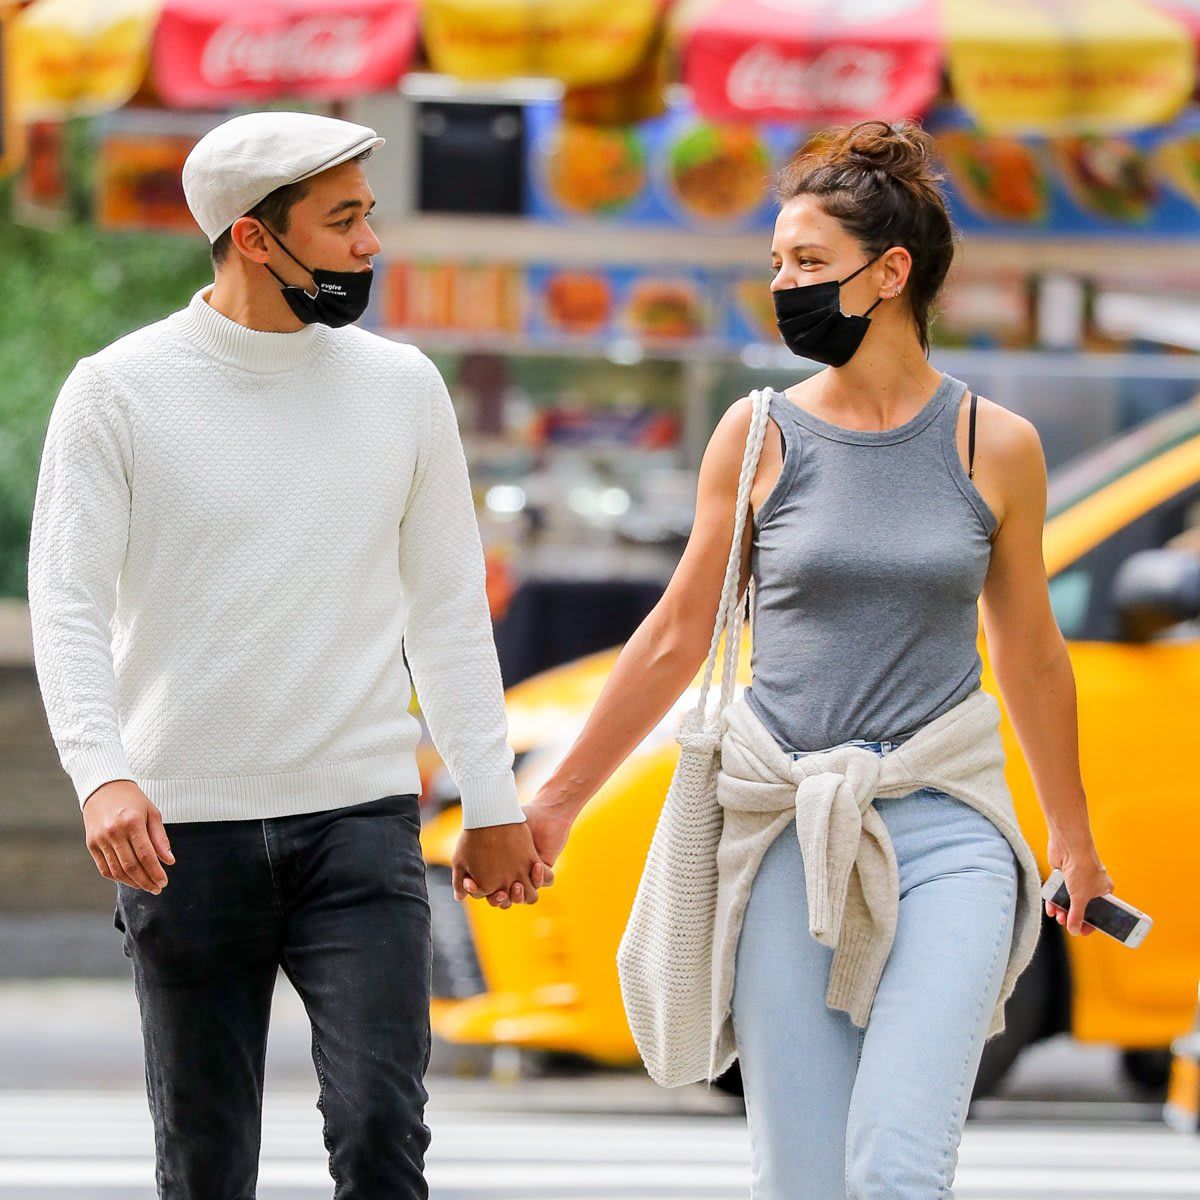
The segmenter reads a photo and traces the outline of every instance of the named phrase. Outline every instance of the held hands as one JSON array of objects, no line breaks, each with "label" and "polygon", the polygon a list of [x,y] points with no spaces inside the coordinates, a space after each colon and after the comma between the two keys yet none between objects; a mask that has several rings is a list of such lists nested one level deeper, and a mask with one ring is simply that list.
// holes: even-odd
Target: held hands
[{"label": "held hands", "polygon": [[1051,830],[1047,852],[1047,858],[1051,869],[1058,868],[1062,870],[1070,899],[1069,911],[1049,901],[1044,901],[1047,915],[1056,919],[1070,934],[1086,936],[1095,932],[1094,927],[1084,922],[1083,914],[1090,899],[1112,893],[1114,886],[1090,838],[1077,844],[1069,845]]},{"label": "held hands", "polygon": [[175,861],[159,810],[134,781],[121,779],[109,782],[96,789],[86,800],[82,809],[86,844],[100,874],[107,879],[158,894],[167,883],[167,876],[161,864],[173,865]]},{"label": "held hands", "polygon": [[[463,831],[452,862],[455,898],[460,900],[467,896],[488,901],[492,907],[509,908],[512,902],[537,903],[537,888],[552,885],[554,878],[552,867],[565,845],[573,819],[563,804],[545,801],[540,796],[524,807],[526,823]],[[501,839],[514,839],[527,858],[518,857],[515,862],[505,857]],[[527,871],[522,875],[521,866],[527,864]]]}]

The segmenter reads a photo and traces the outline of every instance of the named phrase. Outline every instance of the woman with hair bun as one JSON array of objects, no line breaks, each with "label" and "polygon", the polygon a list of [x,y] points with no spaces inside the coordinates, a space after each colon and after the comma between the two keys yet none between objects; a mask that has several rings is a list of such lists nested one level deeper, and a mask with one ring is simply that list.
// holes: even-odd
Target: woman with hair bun
[{"label": "woman with hair bun", "polygon": [[[985,1040],[1004,1028],[1003,1006],[1036,945],[1043,912],[1037,864],[1017,825],[1004,775],[997,700],[981,689],[980,604],[991,664],[1033,778],[1049,829],[1047,861],[1065,872],[1071,907],[1044,909],[1074,936],[1092,932],[1081,920],[1088,901],[1113,889],[1091,835],[1080,771],[1074,676],[1051,606],[1041,551],[1047,476],[1039,437],[1029,421],[979,396],[928,362],[930,317],[953,258],[955,237],[939,188],[929,136],[914,124],[868,121],[831,133],[795,155],[781,172],[770,281],[781,336],[792,351],[827,368],[769,397],[767,418],[749,396],[732,403],[713,434],[700,467],[696,517],[687,547],[662,599],[626,644],[581,734],[525,811],[541,859],[553,865],[581,808],[672,707],[706,659],[734,532],[742,460],[755,416],[763,445],[750,488],[738,590],[751,586],[752,684],[724,710],[717,798],[723,809],[716,890],[710,1078],[739,1056],[751,1136],[753,1200],[928,1200],[951,1196],[958,1146]],[[681,963],[682,952],[664,956],[659,978],[624,993],[634,1032],[669,1045],[668,1001],[708,975],[710,961]],[[508,891],[486,897],[507,908]]]},{"label": "woman with hair bun", "polygon": [[[928,361],[931,316],[954,255],[955,235],[938,185],[931,137],[914,124],[867,121],[828,136],[796,154],[778,177],[780,208],[771,249],[771,288],[781,334],[793,352],[829,367],[771,398],[768,431],[751,496],[753,523],[746,555],[755,580],[753,681],[742,697],[787,755],[797,758],[837,744],[858,744],[883,758],[980,689],[979,600],[993,670],[1031,770],[1051,833],[1047,858],[1070,879],[1071,915],[1046,907],[1072,934],[1091,933],[1081,920],[1087,901],[1113,889],[1091,838],[1079,765],[1074,677],[1050,604],[1041,548],[1047,479],[1040,440],[1032,424],[934,368]],[[874,797],[895,854],[899,896],[894,935],[864,1028],[825,1002],[834,950],[811,936],[803,855],[796,836],[776,837],[755,873],[738,940],[732,1012],[753,1146],[754,1200],[930,1200],[951,1195],[957,1151],[980,1058],[1003,987],[1023,898],[1014,833],[943,789],[924,787],[904,795]],[[743,400],[727,414],[731,460],[749,419]]]}]

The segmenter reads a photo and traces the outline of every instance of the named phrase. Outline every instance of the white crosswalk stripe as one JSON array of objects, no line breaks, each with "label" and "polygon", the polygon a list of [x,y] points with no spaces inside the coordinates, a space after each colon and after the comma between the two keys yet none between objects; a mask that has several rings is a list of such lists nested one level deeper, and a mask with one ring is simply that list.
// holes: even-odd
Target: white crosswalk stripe
[{"label": "white crosswalk stripe", "polygon": [[[426,1110],[433,1137],[426,1170],[433,1200],[665,1200],[733,1200],[748,1193],[749,1151],[744,1121],[736,1117],[477,1111],[436,1101]],[[959,1200],[1149,1200],[1184,1197],[1200,1200],[1200,1142],[1153,1124],[1104,1126],[970,1121],[962,1142],[955,1192]],[[153,1138],[144,1094],[128,1091],[0,1092],[0,1195],[7,1200],[153,1199]],[[302,1200],[331,1194],[318,1113],[310,1096],[269,1090],[265,1104],[259,1200]]]}]

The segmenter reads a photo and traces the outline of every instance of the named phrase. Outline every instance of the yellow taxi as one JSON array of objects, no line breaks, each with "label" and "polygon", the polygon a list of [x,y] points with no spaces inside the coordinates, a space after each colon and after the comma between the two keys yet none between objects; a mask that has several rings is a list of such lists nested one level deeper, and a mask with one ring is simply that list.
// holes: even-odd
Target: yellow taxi
[{"label": "yellow taxi", "polygon": [[[1077,682],[1082,764],[1094,834],[1120,894],[1156,921],[1144,944],[1133,951],[1100,934],[1072,939],[1048,919],[1040,948],[1009,1003],[1006,1033],[988,1043],[975,1094],[989,1092],[1025,1045],[1060,1031],[1122,1048],[1128,1073],[1146,1083],[1162,1084],[1172,1041],[1190,1026],[1200,974],[1200,908],[1195,899],[1195,854],[1200,842],[1200,785],[1195,763],[1200,738],[1200,410],[1197,400],[1113,440],[1052,476],[1043,548],[1054,611],[1069,647]],[[438,1035],[452,1042],[502,1045],[567,1054],[611,1065],[639,1062],[621,1004],[615,956],[678,751],[674,736],[680,715],[695,702],[700,678],[585,807],[556,866],[556,883],[533,905],[497,910],[480,901],[454,902],[448,865],[461,824],[457,804],[449,803],[427,820],[423,833],[434,919],[435,963],[433,1022]],[[506,701],[522,799],[530,800],[580,729],[617,656],[613,649],[543,673],[509,689]],[[1017,816],[1046,876],[1046,827],[1015,736],[1005,716],[1003,734]],[[999,696],[981,635],[985,688]],[[742,648],[739,687],[749,682],[749,645]]]}]

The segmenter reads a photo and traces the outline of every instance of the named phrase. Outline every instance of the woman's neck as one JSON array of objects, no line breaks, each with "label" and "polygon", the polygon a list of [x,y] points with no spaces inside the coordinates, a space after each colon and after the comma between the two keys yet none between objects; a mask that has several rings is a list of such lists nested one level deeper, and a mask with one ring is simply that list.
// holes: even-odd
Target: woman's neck
[{"label": "woman's neck", "polygon": [[902,339],[866,338],[849,362],[840,367],[832,367],[818,374],[811,382],[816,386],[811,394],[826,411],[861,415],[864,427],[891,428],[911,417],[930,396],[941,380],[941,373],[931,365],[915,337],[909,336]]}]

